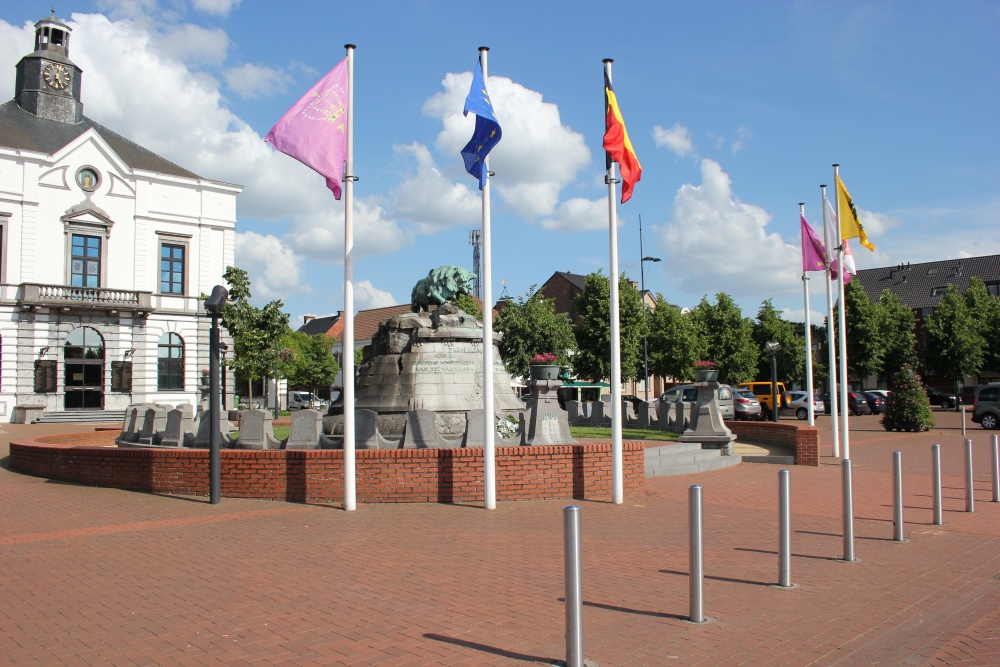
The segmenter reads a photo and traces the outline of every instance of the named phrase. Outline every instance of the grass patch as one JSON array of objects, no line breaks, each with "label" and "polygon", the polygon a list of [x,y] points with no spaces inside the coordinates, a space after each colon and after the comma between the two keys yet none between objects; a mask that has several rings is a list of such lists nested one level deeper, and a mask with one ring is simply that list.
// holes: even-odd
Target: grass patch
[{"label": "grass patch", "polygon": [[[623,428],[622,434],[624,440],[674,441],[679,437],[680,433],[656,429]],[[593,426],[570,426],[570,435],[575,438],[590,438],[611,439],[611,427]]]},{"label": "grass patch", "polygon": [[[290,432],[290,425],[283,425],[279,426],[274,426],[273,431],[274,437],[279,440],[287,438]],[[231,438],[236,439],[239,437],[241,431],[235,430],[229,433]]]}]

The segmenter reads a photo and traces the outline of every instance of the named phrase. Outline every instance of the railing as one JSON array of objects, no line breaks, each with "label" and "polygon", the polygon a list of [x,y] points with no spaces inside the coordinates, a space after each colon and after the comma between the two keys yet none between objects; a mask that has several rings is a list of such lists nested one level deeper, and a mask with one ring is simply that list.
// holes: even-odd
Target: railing
[{"label": "railing", "polygon": [[71,310],[78,309],[118,311],[134,311],[142,315],[148,314],[152,308],[152,293],[146,292],[105,288],[92,288],[26,283],[21,283],[17,304],[24,310],[33,310],[39,307],[59,308]]}]

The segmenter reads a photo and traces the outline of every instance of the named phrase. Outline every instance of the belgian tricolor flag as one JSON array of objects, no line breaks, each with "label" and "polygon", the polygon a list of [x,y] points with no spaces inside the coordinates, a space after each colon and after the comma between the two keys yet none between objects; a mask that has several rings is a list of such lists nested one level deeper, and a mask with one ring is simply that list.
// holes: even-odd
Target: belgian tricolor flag
[{"label": "belgian tricolor flag", "polygon": [[634,186],[641,178],[641,166],[628,136],[616,96],[606,70],[605,72],[606,114],[606,130],[603,140],[603,146],[607,153],[609,160],[613,160],[619,164],[622,181],[622,194],[621,203],[623,204],[631,197]]}]

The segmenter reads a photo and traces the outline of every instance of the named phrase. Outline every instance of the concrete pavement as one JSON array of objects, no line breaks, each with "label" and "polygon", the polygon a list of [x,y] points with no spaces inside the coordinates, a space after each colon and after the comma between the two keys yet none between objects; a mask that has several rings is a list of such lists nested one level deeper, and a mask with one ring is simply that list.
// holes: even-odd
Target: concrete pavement
[{"label": "concrete pavement", "polygon": [[[496,511],[461,505],[363,505],[350,514],[335,507],[227,499],[213,507],[203,498],[158,496],[48,482],[0,469],[0,662],[17,665],[545,665],[565,657],[562,555],[562,508],[568,501],[501,503]],[[842,563],[840,467],[823,442],[819,468],[792,467],[792,590],[777,589],[777,465],[748,464],[705,474],[647,480],[646,494],[616,506],[606,502],[576,502],[582,509],[585,656],[603,665],[869,665],[1000,665],[1000,504],[990,502],[989,432],[969,424],[975,448],[976,512],[965,513],[962,442],[958,413],[934,410],[939,426],[927,434],[886,433],[873,417],[852,418],[856,562]],[[695,482],[704,488],[706,624],[688,624],[687,493]],[[892,543],[891,456],[903,451],[906,543]],[[945,526],[931,526],[930,445],[942,444]],[[12,435],[41,433],[42,426],[2,425],[0,457]],[[91,427],[44,426],[64,433]],[[828,440],[828,417],[818,423]]]}]

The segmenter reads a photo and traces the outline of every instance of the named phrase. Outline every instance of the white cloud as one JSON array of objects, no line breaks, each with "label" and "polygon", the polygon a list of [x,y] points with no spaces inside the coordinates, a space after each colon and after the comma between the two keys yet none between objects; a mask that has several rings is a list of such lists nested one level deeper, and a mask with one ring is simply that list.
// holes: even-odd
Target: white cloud
[{"label": "white cloud", "polygon": [[[607,200],[590,200],[582,198],[574,198],[560,203],[553,217],[543,219],[540,224],[544,228],[557,231],[571,231],[569,232],[607,230],[609,217]],[[619,225],[623,224],[619,217]]]},{"label": "white cloud", "polygon": [[[492,102],[503,131],[503,138],[490,154],[490,168],[497,174],[490,183],[501,199],[528,221],[553,214],[562,189],[576,178],[580,170],[590,164],[590,153],[582,135],[562,125],[557,105],[543,101],[542,95],[504,77],[490,77],[488,83]],[[432,96],[424,105],[424,113],[443,122],[444,127],[435,140],[437,148],[450,155],[458,154],[472,136],[475,116],[464,117],[461,111],[471,83],[471,71],[462,74],[448,73],[442,82],[445,91]]]},{"label": "white cloud", "polygon": [[668,130],[658,125],[654,126],[653,133],[654,140],[657,147],[666,147],[679,156],[683,157],[689,154],[693,149],[693,145],[688,129],[678,123]]},{"label": "white cloud", "polygon": [[254,99],[262,97],[267,97],[287,89],[288,75],[279,68],[274,68],[247,63],[240,66],[228,69],[223,73],[227,86],[244,99]]},{"label": "white cloud", "polygon": [[191,24],[184,24],[164,28],[155,41],[157,49],[170,56],[186,63],[198,65],[221,65],[225,59],[230,43],[227,34],[221,29],[207,29]]},{"label": "white cloud", "polygon": [[251,290],[257,302],[283,298],[290,293],[313,294],[313,289],[303,280],[303,271],[300,260],[292,250],[279,239],[271,235],[263,235],[252,232],[236,234],[235,251],[235,260],[240,267],[248,270],[251,280]]},{"label": "white cloud", "polygon": [[887,230],[901,227],[904,224],[902,219],[884,214],[868,211],[863,209],[859,209],[858,214],[868,236],[873,242],[879,237],[884,235]]},{"label": "white cloud", "polygon": [[[391,215],[394,219],[404,219],[414,223],[422,233],[432,233],[452,226],[477,224],[481,218],[482,204],[478,191],[474,191],[465,184],[455,183],[442,174],[426,146],[416,143],[406,145],[397,145],[393,147],[397,154],[414,156],[418,170],[395,189]],[[467,179],[476,187],[474,179]]]},{"label": "white cloud", "polygon": [[[305,212],[298,212],[290,217],[289,231],[282,239],[299,254],[314,260],[327,263],[342,263],[344,250],[344,208],[342,204],[332,206],[335,201],[327,190],[325,206]],[[354,251],[358,255],[390,253],[412,243],[412,233],[403,229],[386,214],[377,197],[354,199]],[[321,185],[321,177],[317,177]]]},{"label": "white cloud", "polygon": [[399,304],[392,294],[386,291],[374,287],[370,280],[364,280],[354,283],[354,293],[355,307],[356,311],[380,308],[397,305]]},{"label": "white cloud", "polygon": [[203,12],[220,16],[226,16],[234,9],[239,7],[241,0],[192,0],[192,5],[195,9]]},{"label": "white cloud", "polygon": [[744,148],[745,143],[751,139],[753,135],[747,128],[741,126],[736,129],[737,134],[737,138],[732,142],[731,147],[732,154],[734,155]]},{"label": "white cloud", "polygon": [[679,189],[671,210],[671,219],[663,228],[660,245],[666,253],[671,276],[690,294],[713,294],[721,291],[737,296],[787,296],[800,291],[800,250],[797,245],[786,243],[778,233],[768,234],[766,228],[772,216],[760,207],[740,202],[733,194],[729,177],[715,161],[705,159],[701,161],[702,185],[685,184]]}]

